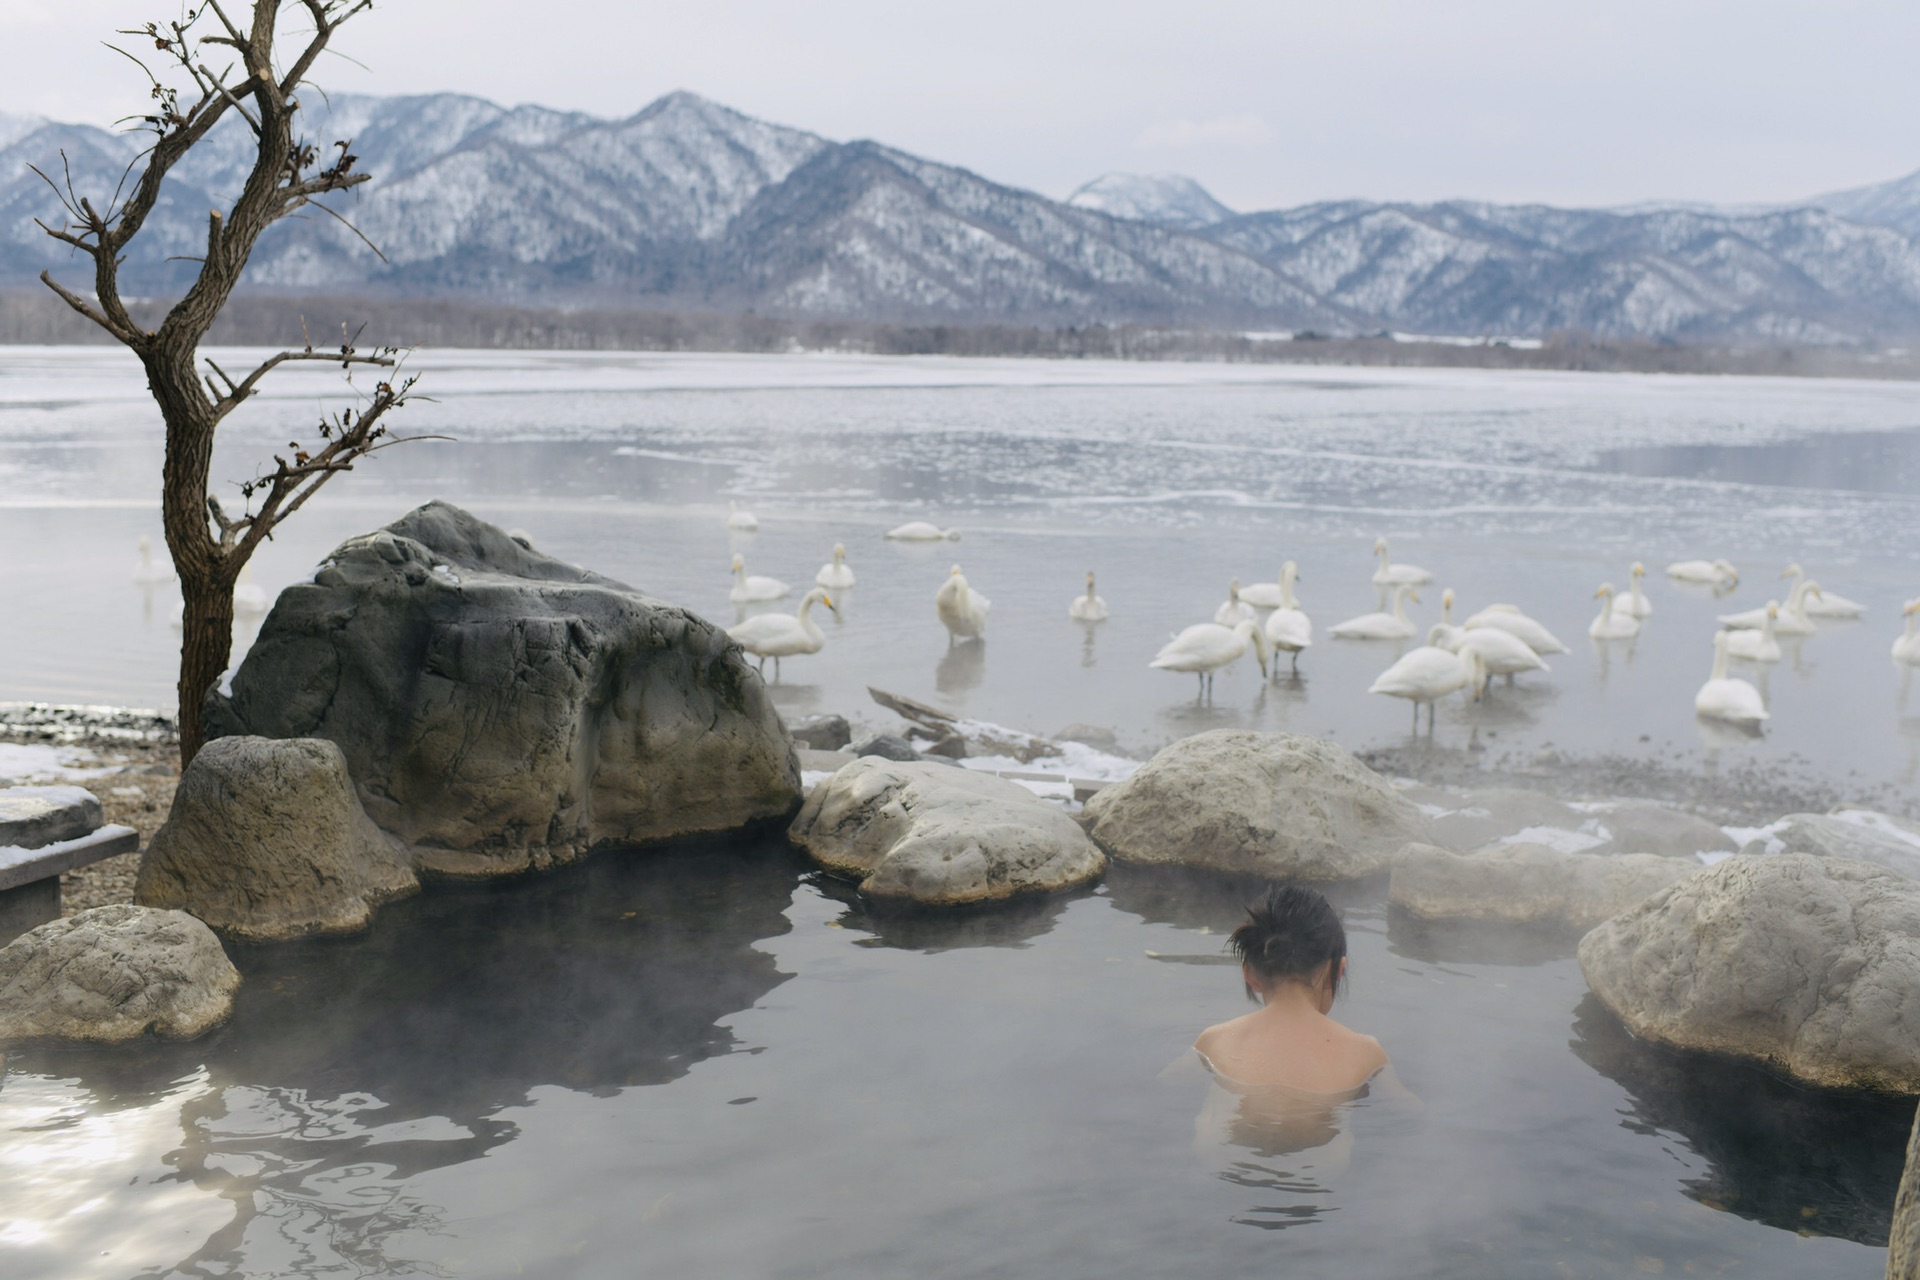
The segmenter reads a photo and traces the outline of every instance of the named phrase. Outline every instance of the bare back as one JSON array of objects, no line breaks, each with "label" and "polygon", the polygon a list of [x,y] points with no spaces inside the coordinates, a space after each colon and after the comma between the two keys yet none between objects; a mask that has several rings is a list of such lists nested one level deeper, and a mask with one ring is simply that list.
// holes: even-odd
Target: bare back
[{"label": "bare back", "polygon": [[1353,1031],[1324,1014],[1309,1008],[1268,1008],[1207,1028],[1194,1044],[1216,1073],[1231,1081],[1256,1088],[1278,1087],[1320,1094],[1346,1093],[1359,1088],[1389,1063],[1388,1056],[1375,1038]]}]

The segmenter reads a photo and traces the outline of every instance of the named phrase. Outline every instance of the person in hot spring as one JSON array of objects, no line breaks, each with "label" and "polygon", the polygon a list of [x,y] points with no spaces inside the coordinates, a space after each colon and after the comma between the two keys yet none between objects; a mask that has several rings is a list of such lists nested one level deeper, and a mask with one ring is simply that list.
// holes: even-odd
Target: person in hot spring
[{"label": "person in hot spring", "polygon": [[1387,1053],[1375,1038],[1352,1030],[1328,1016],[1347,973],[1347,935],[1336,911],[1321,893],[1303,886],[1282,884],[1248,909],[1247,920],[1230,935],[1229,945],[1239,958],[1246,993],[1261,1006],[1256,1011],[1205,1029],[1194,1042],[1194,1050],[1221,1089],[1202,1117],[1201,1130],[1225,1128],[1227,1141],[1271,1154],[1325,1146],[1340,1136],[1340,1115],[1346,1104],[1374,1095],[1412,1101],[1394,1076]]}]

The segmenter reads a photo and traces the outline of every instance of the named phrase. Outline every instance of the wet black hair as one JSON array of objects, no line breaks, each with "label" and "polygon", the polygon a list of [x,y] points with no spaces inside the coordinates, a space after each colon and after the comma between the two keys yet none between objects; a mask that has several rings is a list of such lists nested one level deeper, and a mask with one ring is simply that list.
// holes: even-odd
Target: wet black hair
[{"label": "wet black hair", "polygon": [[[1268,982],[1287,978],[1315,984],[1330,972],[1336,995],[1341,981],[1340,963],[1347,957],[1347,936],[1338,914],[1321,892],[1299,884],[1274,885],[1261,900],[1247,908],[1248,919],[1229,936],[1228,945],[1246,965]],[[1249,999],[1257,999],[1257,993],[1248,986]]]}]

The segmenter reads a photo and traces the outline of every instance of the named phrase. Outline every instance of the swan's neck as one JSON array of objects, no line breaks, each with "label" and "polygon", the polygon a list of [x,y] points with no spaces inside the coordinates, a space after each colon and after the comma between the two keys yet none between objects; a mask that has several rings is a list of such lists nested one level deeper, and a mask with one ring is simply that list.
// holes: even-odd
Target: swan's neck
[{"label": "swan's neck", "polygon": [[1607,623],[1612,612],[1613,596],[1611,592],[1601,594],[1601,603],[1598,617],[1598,621],[1603,624]]},{"label": "swan's neck", "polygon": [[797,620],[810,639],[823,637],[823,633],[817,624],[812,619],[812,610],[819,597],[811,593],[803,599],[796,615]]},{"label": "swan's neck", "polygon": [[1443,610],[1442,623],[1451,627],[1451,611],[1454,603],[1449,599],[1443,599]]},{"label": "swan's neck", "polygon": [[1723,641],[1715,646],[1715,658],[1711,674],[1711,679],[1716,681],[1726,679],[1729,661],[1726,643]]},{"label": "swan's neck", "polygon": [[1630,585],[1630,595],[1636,615],[1641,611],[1644,601],[1640,576],[1636,575],[1632,579]]},{"label": "swan's neck", "polygon": [[1804,577],[1797,576],[1789,594],[1786,611],[1798,618],[1803,614],[1808,584]]},{"label": "swan's neck", "polygon": [[1772,612],[1763,615],[1761,632],[1763,643],[1771,643],[1775,640],[1776,628],[1776,619]]},{"label": "swan's neck", "polygon": [[1094,580],[1090,576],[1086,585],[1086,593],[1085,598],[1091,603],[1096,597]]},{"label": "swan's neck", "polygon": [[747,574],[743,561],[735,564],[733,571],[733,576],[737,584],[744,585]]},{"label": "swan's neck", "polygon": [[1293,592],[1293,586],[1297,571],[1290,565],[1283,569],[1279,579],[1283,609],[1293,610],[1298,608]]},{"label": "swan's neck", "polygon": [[1407,590],[1404,586],[1396,589],[1394,596],[1394,615],[1397,621],[1404,623],[1408,621],[1405,610],[1407,594]]},{"label": "swan's neck", "polygon": [[1905,623],[1904,639],[1913,640],[1916,636],[1917,629],[1920,629],[1920,614],[1909,613],[1906,618]]},{"label": "swan's neck", "polygon": [[1390,563],[1388,547],[1382,546],[1377,551],[1380,565],[1383,570],[1387,568]]}]

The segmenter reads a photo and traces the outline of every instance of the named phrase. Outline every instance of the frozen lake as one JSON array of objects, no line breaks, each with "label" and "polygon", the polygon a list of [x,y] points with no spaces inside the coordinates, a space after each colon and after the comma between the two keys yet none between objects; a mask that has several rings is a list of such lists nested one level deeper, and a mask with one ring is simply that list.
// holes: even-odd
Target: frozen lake
[{"label": "frozen lake", "polygon": [[[1411,613],[1424,631],[1451,586],[1464,616],[1495,600],[1519,604],[1574,650],[1476,708],[1454,697],[1441,710],[1433,743],[1520,760],[1548,745],[1567,755],[1621,754],[1703,769],[1775,765],[1886,799],[1920,772],[1920,710],[1888,652],[1905,600],[1920,593],[1920,390],[1906,384],[1766,379],[843,357],[438,352],[418,358],[432,396],[397,419],[402,431],[457,436],[385,452],[331,487],[257,557],[254,579],[270,590],[305,576],[332,545],[436,496],[531,535],[541,548],[731,623],[729,557],[803,589],[840,540],[858,577],[822,654],[785,663],[779,697],[785,709],[870,715],[869,684],[1044,734],[1074,721],[1107,725],[1138,750],[1222,724],[1305,731],[1358,748],[1407,742],[1407,706],[1364,691],[1404,645],[1332,641],[1331,624],[1374,607],[1370,549],[1377,534],[1437,579]],[[0,536],[17,549],[3,572],[15,608],[0,623],[0,698],[172,706],[175,644],[172,591],[132,585],[137,538],[160,539],[156,491],[162,445],[138,370],[118,351],[0,350]],[[1778,574],[1790,561],[1869,612],[1787,645],[1783,663],[1755,672],[1774,717],[1757,740],[1697,722],[1691,697],[1709,670],[1714,615],[1785,596]],[[1263,686],[1250,661],[1220,676],[1212,706],[1196,706],[1193,680],[1145,666],[1173,630],[1210,618],[1231,580],[1272,581],[1286,558],[1301,564],[1300,595],[1318,630],[1297,678]],[[235,485],[332,402],[338,371],[300,370],[232,422],[216,474]],[[1635,642],[1597,645],[1585,637],[1599,582],[1625,587],[1633,560],[1645,561],[1654,613]],[[950,650],[931,598],[953,562],[994,602],[985,644]],[[1665,581],[1670,560],[1725,556],[1744,572],[1726,597]],[[1114,616],[1095,628],[1070,622],[1065,609],[1091,567]],[[963,530],[962,542],[903,546],[879,535],[914,517]],[[723,518],[729,497],[758,514],[759,534],[729,537]]]},{"label": "frozen lake", "polygon": [[[1338,1016],[1383,1040],[1422,1110],[1362,1102],[1318,1140],[1206,1123],[1208,1081],[1169,1067],[1200,1028],[1247,1008],[1220,947],[1251,887],[1115,869],[1097,889],[996,910],[878,917],[771,839],[600,856],[543,878],[427,889],[354,939],[234,951],[247,980],[233,1022],[199,1042],[116,1053],[18,1052],[0,1084],[0,1246],[9,1280],[184,1276],[1158,1277],[1182,1269],[1296,1277],[1695,1274],[1790,1278],[1877,1276],[1912,1102],[1822,1095],[1638,1044],[1587,994],[1568,938],[1420,927],[1387,908],[1381,882],[1341,890],[1354,967]],[[821,655],[787,663],[781,705],[882,719],[867,684],[1043,734],[1074,720],[1110,726],[1137,749],[1222,724],[1309,732],[1358,748],[1407,744],[1406,705],[1364,693],[1399,646],[1330,640],[1326,627],[1370,608],[1373,538],[1437,575],[1415,617],[1431,622],[1447,585],[1469,612],[1497,599],[1523,605],[1571,646],[1546,677],[1440,709],[1432,750],[1632,757],[1702,774],[1755,768],[1904,802],[1920,759],[1920,712],[1888,654],[1903,599],[1919,593],[1920,391],[1900,384],[1039,362],[444,352],[421,359],[437,402],[408,409],[404,429],[459,437],[385,452],[294,519],[255,570],[269,590],[304,577],[332,545],[436,496],[528,533],[541,548],[728,621],[729,557],[803,587],[839,540],[859,577]],[[117,352],[0,350],[0,569],[14,605],[0,621],[0,698],[170,705],[174,657],[170,591],[132,585],[137,538],[158,538],[159,439],[138,373]],[[1759,739],[1707,731],[1692,716],[1717,613],[1765,602],[1789,560],[1870,610],[1797,643],[1764,681],[1774,719]],[[1211,706],[1196,704],[1192,679],[1146,668],[1167,633],[1211,615],[1232,577],[1267,581],[1291,557],[1319,634],[1295,678],[1264,684],[1250,665],[1220,677]],[[338,375],[304,371],[236,422],[218,469],[235,482],[318,415]],[[1644,559],[1655,612],[1634,644],[1598,649],[1585,638],[1594,586]],[[931,598],[955,560],[994,602],[986,644],[950,650]],[[1665,582],[1670,559],[1727,556],[1746,576],[1725,598]],[[961,528],[959,543],[892,545],[881,532],[914,517]],[[1091,567],[1114,617],[1085,629],[1065,613]],[[727,534],[729,497],[758,514],[759,534]]]}]

